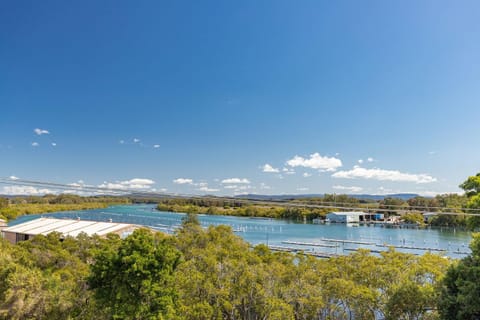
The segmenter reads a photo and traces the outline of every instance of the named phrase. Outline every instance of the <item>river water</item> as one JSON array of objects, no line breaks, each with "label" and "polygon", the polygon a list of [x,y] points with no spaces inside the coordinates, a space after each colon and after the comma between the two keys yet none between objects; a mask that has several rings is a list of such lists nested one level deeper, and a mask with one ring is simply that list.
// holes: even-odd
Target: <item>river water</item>
[{"label": "river water", "polygon": [[[318,253],[337,254],[347,254],[359,248],[364,248],[376,252],[387,250],[387,246],[395,246],[397,251],[420,254],[430,251],[454,258],[462,258],[471,252],[468,246],[471,236],[469,232],[441,229],[393,229],[376,226],[354,226],[342,224],[330,224],[324,225],[305,223],[301,223],[285,220],[209,215],[199,215],[199,220],[203,226],[214,225],[230,225],[237,234],[253,245],[263,243],[275,247],[282,247],[295,248]],[[71,211],[22,216],[8,224],[13,225],[34,219],[40,216],[47,217],[64,218],[101,221],[110,221],[137,224],[147,226],[164,232],[171,233],[179,226],[185,214],[179,213],[163,212],[155,210],[155,205],[123,205],[100,209],[79,211]]]}]

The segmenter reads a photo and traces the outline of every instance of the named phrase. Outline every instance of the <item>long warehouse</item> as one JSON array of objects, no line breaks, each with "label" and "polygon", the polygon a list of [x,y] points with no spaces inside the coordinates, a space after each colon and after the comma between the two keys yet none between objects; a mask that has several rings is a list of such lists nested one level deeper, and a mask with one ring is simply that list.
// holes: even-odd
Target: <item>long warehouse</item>
[{"label": "long warehouse", "polygon": [[121,236],[122,238],[127,236],[140,226],[132,224],[78,220],[47,218],[39,218],[27,222],[8,227],[2,230],[3,237],[13,244],[29,239],[39,234],[46,235],[53,232],[57,232],[61,234],[65,237],[70,236],[75,237],[82,233],[90,236],[94,235],[105,236],[110,233],[115,233]]}]

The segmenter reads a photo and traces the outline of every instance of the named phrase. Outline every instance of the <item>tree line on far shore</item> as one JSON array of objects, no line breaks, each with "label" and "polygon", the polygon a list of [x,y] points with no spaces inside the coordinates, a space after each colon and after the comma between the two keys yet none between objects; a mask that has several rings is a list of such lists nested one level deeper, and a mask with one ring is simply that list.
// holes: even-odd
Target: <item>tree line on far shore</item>
[{"label": "tree line on far shore", "polygon": [[[473,234],[471,246],[472,254],[461,260],[452,260],[438,255],[427,253],[421,256],[397,252],[393,249],[374,255],[365,250],[329,259],[319,259],[299,253],[272,252],[266,245],[251,246],[237,235],[227,226],[211,226],[206,229],[202,228],[195,214],[188,214],[184,219],[181,227],[173,236],[140,228],[124,239],[112,233],[105,238],[81,234],[77,238],[63,237],[59,234],[40,235],[14,245],[0,238],[0,319],[100,319],[199,319],[286,320],[321,319],[480,319],[480,234]],[[468,201],[476,201],[480,194],[480,175],[469,178]]]},{"label": "tree line on far shore", "polygon": [[0,238],[0,319],[192,319],[225,319],[232,320],[289,319],[474,319],[480,317],[480,299],[477,272],[480,267],[480,235],[474,235],[472,245],[472,255],[457,262],[431,253],[420,256],[396,252],[393,248],[376,256],[365,250],[329,259],[320,259],[298,253],[272,252],[265,244],[252,247],[238,236],[227,226],[212,226],[207,229],[202,228],[194,214],[188,214],[176,234],[171,236],[145,229],[138,229],[124,239],[112,234],[106,238],[79,236],[75,238],[62,238],[59,234],[53,233],[13,245]]},{"label": "tree line on far shore", "polygon": [[[425,197],[417,196],[407,200],[397,198],[387,197],[381,200],[361,199],[346,195],[325,194],[322,198],[283,199],[281,203],[259,203],[251,202],[241,199],[223,199],[219,197],[177,198],[161,199],[158,204],[157,209],[161,211],[221,215],[274,218],[310,221],[317,218],[325,218],[327,213],[334,210],[337,205],[341,211],[351,208],[363,209],[373,213],[377,209],[387,216],[401,214],[403,220],[408,223],[416,223],[421,226],[425,225],[425,220],[422,214],[424,212],[439,213],[427,222],[430,226],[449,227],[457,227],[475,230],[480,227],[480,197],[478,193],[480,182],[480,174],[468,178],[460,186],[466,194],[444,194],[433,197]],[[309,207],[309,205],[327,205],[331,208],[319,208]],[[444,214],[441,212],[456,213],[456,215]],[[479,213],[479,217],[470,215]]]}]

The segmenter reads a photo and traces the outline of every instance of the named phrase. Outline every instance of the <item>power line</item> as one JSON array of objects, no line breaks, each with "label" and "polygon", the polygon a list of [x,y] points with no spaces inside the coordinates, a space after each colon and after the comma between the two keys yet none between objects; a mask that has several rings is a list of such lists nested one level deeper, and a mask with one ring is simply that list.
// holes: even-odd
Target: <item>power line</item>
[{"label": "power line", "polygon": [[256,198],[240,198],[224,196],[223,197],[208,195],[182,194],[178,193],[171,193],[148,190],[142,190],[131,188],[115,188],[101,187],[89,185],[69,184],[22,179],[0,178],[0,184],[19,186],[29,186],[39,188],[47,188],[64,191],[73,191],[89,193],[96,195],[124,196],[135,197],[178,198],[202,200],[229,201],[236,203],[254,204],[267,206],[278,205],[289,207],[312,208],[325,209],[348,210],[383,212],[406,212],[414,210],[421,211],[426,209],[433,210],[437,209],[442,210],[460,210],[464,212],[436,212],[434,213],[445,215],[474,215],[476,214],[466,213],[476,209],[466,208],[415,206],[406,207],[399,205],[387,205],[383,208],[364,206],[359,206],[356,204],[341,202],[322,202],[318,204],[311,203],[297,199],[291,201],[290,199],[278,200],[271,199],[267,200],[260,200]]}]

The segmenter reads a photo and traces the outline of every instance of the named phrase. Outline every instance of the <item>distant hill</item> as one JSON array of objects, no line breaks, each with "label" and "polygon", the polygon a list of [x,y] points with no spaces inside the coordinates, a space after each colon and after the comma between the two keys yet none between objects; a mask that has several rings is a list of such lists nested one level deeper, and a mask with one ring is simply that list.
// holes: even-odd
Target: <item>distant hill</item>
[{"label": "distant hill", "polygon": [[[235,196],[236,198],[258,200],[284,200],[293,199],[316,198],[323,197],[325,194],[303,194],[281,195],[269,195],[249,194],[241,195]],[[405,201],[415,197],[420,196],[418,194],[406,193],[400,193],[398,194],[377,195],[361,194],[353,194],[348,196],[359,199],[372,200],[378,201],[388,197],[399,198]]]}]

